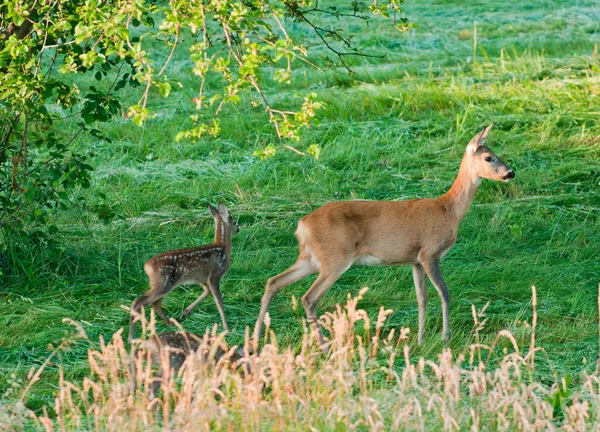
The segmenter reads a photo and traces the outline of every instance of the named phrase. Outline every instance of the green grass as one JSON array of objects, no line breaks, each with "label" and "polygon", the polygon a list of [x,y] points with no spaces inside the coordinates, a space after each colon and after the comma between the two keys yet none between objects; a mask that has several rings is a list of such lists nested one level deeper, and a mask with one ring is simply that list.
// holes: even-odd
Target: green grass
[{"label": "green grass", "polygon": [[[297,103],[297,96],[314,91],[327,106],[320,114],[320,124],[305,132],[298,149],[317,142],[323,149],[318,161],[283,150],[264,162],[250,155],[275,139],[266,114],[243,104],[226,110],[219,139],[174,143],[175,134],[189,126],[195,83],[184,58],[175,58],[169,74],[185,83],[185,89],[166,100],[155,97],[151,103],[159,115],[141,129],[122,117],[97,127],[113,140],[111,144],[85,136],[76,145],[94,152],[95,173],[92,188],[80,194],[90,206],[101,202],[100,191],[121,218],[104,225],[93,212],[82,207],[56,214],[55,221],[61,228],[55,245],[17,244],[8,252],[12,265],[3,277],[0,298],[0,386],[5,386],[12,372],[23,380],[31,366],[39,365],[71,327],[61,321],[66,316],[81,323],[92,339],[109,337],[128,323],[128,314],[122,309],[148,288],[142,264],[154,253],[212,242],[213,227],[206,203],[225,202],[239,222],[241,231],[234,239],[233,266],[221,285],[233,343],[241,341],[246,327],[254,324],[266,280],[294,263],[298,248],[293,234],[298,219],[327,201],[347,199],[403,199],[442,195],[451,185],[467,142],[484,124],[496,123],[488,143],[518,174],[511,185],[484,181],[472,208],[460,227],[457,243],[441,264],[452,297],[451,310],[452,348],[458,352],[473,342],[471,304],[479,308],[490,301],[483,340],[490,343],[498,330],[508,328],[522,341],[528,341],[529,331],[522,322],[531,320],[531,285],[538,287],[538,339],[552,365],[546,372],[565,375],[589,366],[598,354],[597,286],[600,279],[600,123],[600,64],[592,54],[600,39],[600,13],[594,0],[565,3],[412,1],[405,5],[405,13],[421,27],[409,34],[398,34],[388,23],[377,21],[356,34],[356,40],[370,52],[387,53],[386,57],[357,60],[351,77],[342,70],[315,71],[298,64],[290,87],[271,82],[266,94],[278,103]],[[387,326],[417,328],[417,308],[410,267],[350,269],[321,300],[319,312],[328,311],[364,286],[371,287],[362,306],[374,314],[381,305],[395,310]],[[292,312],[290,296],[301,297],[311,280],[305,280],[287,288],[273,302],[269,313],[282,345],[294,344],[300,339],[302,314]],[[61,354],[33,390],[28,404],[33,408],[52,403],[59,363],[64,365],[69,376],[85,374],[86,345]],[[426,344],[413,348],[417,354],[434,357],[441,351],[441,306],[430,284]],[[200,332],[220,319],[211,298],[202,303],[183,324],[187,330]],[[176,317],[201,291],[197,287],[180,287],[164,300],[167,315]],[[293,25],[292,33],[311,42],[307,31]],[[353,22],[343,24],[350,33],[359,30]],[[123,105],[134,103],[136,94],[124,98]],[[82,89],[97,82],[78,81]],[[473,60],[475,26],[477,34],[476,56]]]}]

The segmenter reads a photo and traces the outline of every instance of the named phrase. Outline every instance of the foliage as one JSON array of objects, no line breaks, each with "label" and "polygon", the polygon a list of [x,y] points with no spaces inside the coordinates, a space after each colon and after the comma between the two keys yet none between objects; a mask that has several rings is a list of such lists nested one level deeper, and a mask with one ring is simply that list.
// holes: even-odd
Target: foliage
[{"label": "foliage", "polygon": [[[0,226],[30,227],[44,224],[53,210],[72,206],[71,190],[75,187],[89,188],[93,154],[92,149],[75,149],[73,143],[81,133],[88,133],[99,140],[110,141],[93,124],[106,121],[124,111],[135,124],[142,125],[156,114],[149,109],[148,100],[157,95],[166,97],[183,86],[181,82],[168,76],[168,66],[177,50],[186,50],[193,64],[191,72],[198,77],[199,94],[192,101],[199,112],[191,116],[194,127],[177,133],[175,138],[196,140],[207,134],[215,136],[221,131],[217,117],[226,104],[238,103],[244,91],[262,103],[280,139],[298,141],[300,129],[309,125],[322,105],[309,93],[296,108],[278,108],[266,98],[262,90],[264,76],[272,71],[275,81],[289,82],[296,61],[308,62],[308,48],[289,37],[285,27],[294,21],[311,28],[343,63],[347,55],[362,55],[350,40],[336,30],[316,27],[311,16],[322,14],[368,20],[368,14],[396,15],[403,0],[374,1],[368,12],[362,3],[353,2],[349,7],[353,14],[344,14],[341,5],[324,10],[311,1],[220,0],[167,2],[130,0],[81,2],[69,1],[8,0],[0,6],[0,204]],[[140,87],[139,100],[130,106],[122,106],[117,94],[124,89]],[[99,84],[78,87],[75,75],[93,75]],[[78,121],[74,129],[64,130],[64,118],[75,117]],[[352,47],[348,53],[336,51],[335,42]],[[396,27],[405,31],[411,25],[403,18]],[[212,76],[213,86],[206,86],[206,78]]]},{"label": "foliage", "polygon": [[[143,263],[158,252],[210,243],[214,227],[205,203],[226,202],[239,220],[240,232],[234,237],[232,266],[221,287],[231,331],[226,337],[228,344],[243,343],[245,327],[254,325],[267,279],[289,267],[297,257],[298,245],[293,233],[299,219],[325,202],[346,199],[403,199],[438,196],[451,185],[468,139],[484,124],[496,123],[489,144],[518,174],[511,185],[483,180],[471,210],[459,228],[457,243],[441,263],[451,294],[452,351],[456,357],[474,343],[471,304],[479,310],[489,302],[479,342],[490,346],[499,330],[509,329],[521,347],[529,347],[531,312],[530,284],[538,287],[537,345],[545,350],[536,354],[535,381],[548,386],[571,374],[570,398],[562,400],[565,417],[587,374],[593,375],[598,353],[598,246],[600,242],[600,139],[597,111],[599,57],[594,55],[594,42],[600,42],[597,1],[535,3],[492,1],[481,22],[482,3],[415,0],[406,4],[406,13],[418,20],[420,28],[399,42],[388,21],[376,20],[354,34],[357,43],[388,54],[383,58],[357,58],[353,76],[337,70],[320,71],[305,63],[299,64],[289,85],[270,82],[264,93],[278,103],[294,100],[295,95],[315,92],[328,109],[319,112],[319,124],[303,132],[302,146],[317,142],[321,150],[318,160],[282,150],[263,161],[249,155],[269,142],[268,114],[243,102],[220,118],[220,136],[194,143],[186,139],[176,143],[168,138],[189,127],[188,116],[195,114],[190,92],[172,93],[167,100],[156,97],[162,111],[142,129],[120,115],[102,124],[102,131],[114,140],[103,144],[89,134],[80,134],[74,145],[94,149],[94,172],[85,199],[121,217],[103,221],[93,208],[73,208],[51,218],[59,226],[58,244],[53,250],[33,241],[20,243],[15,250],[21,257],[0,281],[0,395],[9,387],[12,373],[25,382],[30,368],[41,365],[68,328],[59,319],[70,316],[82,325],[91,340],[108,339],[129,321],[123,308],[148,289]],[[385,328],[417,327],[417,307],[410,266],[391,268],[354,267],[321,299],[319,313],[332,312],[348,291],[355,295],[362,286],[371,287],[360,306],[375,317],[380,305],[393,309]],[[81,344],[59,354],[29,393],[26,407],[43,417],[42,406],[54,406],[61,365],[66,381],[80,384],[89,372],[87,345]],[[290,348],[297,355],[304,313],[298,301],[308,288],[309,280],[291,285],[275,297],[270,312],[280,351]],[[412,355],[436,362],[442,350],[439,295],[429,284],[426,341],[418,347],[411,331],[408,343]],[[186,330],[201,334],[219,320],[215,303],[208,298],[182,323]],[[164,299],[164,310],[176,316],[200,294],[198,287],[180,287]],[[195,88],[196,77],[186,73],[190,64],[186,51],[175,52],[168,75],[181,80],[185,88]],[[132,88],[118,95],[123,106],[135,105],[140,97]],[[101,87],[90,73],[77,83],[80,88]],[[356,26],[329,16],[327,25],[341,25],[348,35]],[[478,62],[473,62],[473,19],[477,18]],[[292,37],[303,37],[307,30],[295,25],[289,30]],[[66,131],[77,126],[73,116],[61,122]],[[290,297],[297,297],[300,311],[292,312]],[[159,321],[157,331],[169,330]]]}]

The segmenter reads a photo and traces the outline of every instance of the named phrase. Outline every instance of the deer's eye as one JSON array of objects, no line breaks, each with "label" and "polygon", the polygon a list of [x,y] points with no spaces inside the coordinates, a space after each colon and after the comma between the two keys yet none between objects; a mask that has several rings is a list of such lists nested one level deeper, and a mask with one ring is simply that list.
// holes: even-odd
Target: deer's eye
[{"label": "deer's eye", "polygon": [[493,158],[489,156],[488,155],[485,159],[486,162],[490,162],[490,164],[493,160]]}]

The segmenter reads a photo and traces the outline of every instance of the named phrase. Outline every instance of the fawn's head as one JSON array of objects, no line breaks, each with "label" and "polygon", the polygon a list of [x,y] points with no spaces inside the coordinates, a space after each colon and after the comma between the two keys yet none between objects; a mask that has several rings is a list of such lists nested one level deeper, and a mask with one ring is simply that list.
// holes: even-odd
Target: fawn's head
[{"label": "fawn's head", "polygon": [[239,232],[239,229],[234,219],[229,213],[228,208],[224,204],[220,203],[218,205],[218,209],[209,204],[209,208],[212,216],[217,224],[222,220],[226,227],[230,230],[233,235]]},{"label": "fawn's head", "polygon": [[502,181],[509,181],[515,177],[514,170],[507,165],[488,147],[483,144],[494,124],[491,124],[471,140],[466,149],[466,157],[471,171],[479,177]]}]

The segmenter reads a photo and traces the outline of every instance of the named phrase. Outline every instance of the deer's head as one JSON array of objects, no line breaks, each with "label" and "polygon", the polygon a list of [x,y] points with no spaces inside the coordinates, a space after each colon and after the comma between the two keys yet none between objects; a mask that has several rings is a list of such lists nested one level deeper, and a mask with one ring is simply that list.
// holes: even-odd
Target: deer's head
[{"label": "deer's head", "polygon": [[481,178],[485,178],[507,182],[515,177],[514,170],[503,162],[491,149],[483,144],[494,124],[490,124],[488,127],[474,137],[469,143],[466,149],[466,156],[471,172]]},{"label": "deer's head", "polygon": [[233,218],[229,213],[228,208],[224,204],[220,203],[218,205],[218,209],[209,204],[209,207],[212,217],[218,224],[221,220],[231,232],[233,235],[239,232],[239,228],[238,228],[237,224]]}]

